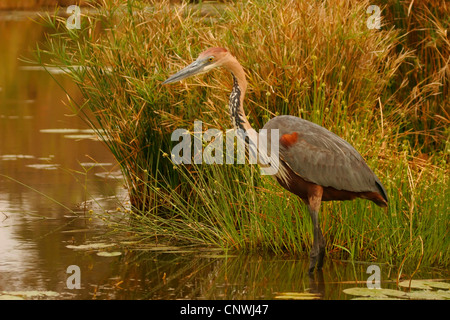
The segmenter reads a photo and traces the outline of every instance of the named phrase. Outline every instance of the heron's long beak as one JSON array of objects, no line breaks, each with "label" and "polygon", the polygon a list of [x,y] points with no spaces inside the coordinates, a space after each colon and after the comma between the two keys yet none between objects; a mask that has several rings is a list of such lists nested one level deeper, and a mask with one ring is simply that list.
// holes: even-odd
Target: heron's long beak
[{"label": "heron's long beak", "polygon": [[181,70],[175,74],[171,76],[166,80],[162,84],[167,84],[177,82],[194,75],[199,74],[204,72],[204,66],[205,66],[203,62],[199,60],[196,60],[185,68]]}]

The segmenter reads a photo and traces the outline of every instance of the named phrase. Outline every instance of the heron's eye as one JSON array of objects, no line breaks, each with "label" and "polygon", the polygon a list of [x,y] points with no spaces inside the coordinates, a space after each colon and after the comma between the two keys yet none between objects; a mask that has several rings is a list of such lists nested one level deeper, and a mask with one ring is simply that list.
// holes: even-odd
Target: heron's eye
[{"label": "heron's eye", "polygon": [[214,57],[209,57],[208,60],[210,62],[212,62],[214,59]]}]

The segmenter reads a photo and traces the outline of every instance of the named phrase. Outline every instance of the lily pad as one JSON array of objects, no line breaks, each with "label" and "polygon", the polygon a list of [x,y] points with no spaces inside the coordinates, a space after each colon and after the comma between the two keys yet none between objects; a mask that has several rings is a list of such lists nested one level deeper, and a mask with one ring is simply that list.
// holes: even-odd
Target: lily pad
[{"label": "lily pad", "polygon": [[151,251],[167,251],[180,250],[180,248],[179,247],[171,246],[157,246],[153,247],[147,247],[140,250]]},{"label": "lily pad", "polygon": [[8,161],[9,160],[26,159],[34,159],[35,157],[31,155],[12,154],[2,155],[0,156],[0,160]]},{"label": "lily pad", "polygon": [[408,298],[408,294],[405,292],[400,290],[388,289],[373,289],[371,290],[376,290],[385,295],[390,297],[401,298]]},{"label": "lily pad", "polygon": [[382,289],[372,289],[361,287],[355,287],[351,288],[348,288],[343,290],[343,292],[349,295],[351,295],[363,297],[372,297],[387,298],[388,296],[382,292]]},{"label": "lily pad", "polygon": [[59,164],[31,164],[30,165],[26,165],[27,167],[36,168],[34,169],[49,170],[56,170],[59,166]]},{"label": "lily pad", "polygon": [[81,140],[85,139],[98,140],[98,137],[96,135],[88,134],[72,134],[68,135],[64,135],[64,138],[72,139]]},{"label": "lily pad", "polygon": [[98,257],[99,256],[106,257],[112,257],[119,256],[123,253],[117,251],[111,252],[103,251],[99,251],[101,252],[97,252]]},{"label": "lily pad", "polygon": [[122,179],[123,177],[121,171],[116,171],[112,172],[105,172],[95,173],[95,176],[97,176],[101,178],[118,179]]},{"label": "lily pad", "polygon": [[52,291],[41,291],[36,290],[32,291],[3,291],[2,294],[5,295],[10,296],[30,298],[37,297],[55,297],[59,296],[59,293]]},{"label": "lily pad", "polygon": [[66,247],[70,249],[79,250],[95,250],[102,249],[115,246],[115,244],[99,243],[90,243],[92,244],[76,245],[67,245]]},{"label": "lily pad", "polygon": [[392,297],[357,297],[355,298],[350,299],[353,300],[402,300],[404,299]]},{"label": "lily pad", "polygon": [[278,299],[297,300],[316,300],[321,298],[321,295],[317,293],[301,292],[283,292],[279,293],[273,298]]},{"label": "lily pad", "polygon": [[218,254],[203,254],[201,255],[197,255],[198,257],[205,258],[221,259],[234,258],[238,256],[236,255]]},{"label": "lily pad", "polygon": [[81,131],[79,129],[63,128],[58,128],[56,129],[41,129],[40,132],[43,133],[62,133],[66,134],[73,133],[77,133]]},{"label": "lily pad", "polygon": [[[450,283],[428,280],[412,280],[411,283],[411,288],[414,289],[422,289],[431,290],[432,288],[441,289],[450,289]],[[410,286],[410,282],[409,280],[405,280],[401,282],[400,281],[399,286],[409,288]]]},{"label": "lily pad", "polygon": [[5,294],[0,294],[0,300],[24,300],[24,298],[18,296]]},{"label": "lily pad", "polygon": [[438,281],[427,281],[426,283],[431,287],[438,289],[445,289],[450,290],[450,283]]},{"label": "lily pad", "polygon": [[450,291],[439,290],[435,291],[422,290],[420,291],[412,291],[407,295],[411,298],[409,299],[429,300],[437,300],[450,299]]},{"label": "lily pad", "polygon": [[84,167],[91,167],[102,166],[100,167],[106,166],[110,166],[113,164],[111,163],[105,163],[89,162],[84,162],[79,164]]}]

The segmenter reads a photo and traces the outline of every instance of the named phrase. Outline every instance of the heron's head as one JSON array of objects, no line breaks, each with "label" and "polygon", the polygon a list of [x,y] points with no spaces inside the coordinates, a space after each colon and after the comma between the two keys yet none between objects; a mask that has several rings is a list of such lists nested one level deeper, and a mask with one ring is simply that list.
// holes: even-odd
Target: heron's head
[{"label": "heron's head", "polygon": [[198,74],[205,73],[215,68],[219,67],[224,66],[230,57],[232,57],[230,53],[226,49],[222,48],[210,48],[200,54],[194,62],[170,77],[162,83],[167,84],[177,82],[187,78]]}]

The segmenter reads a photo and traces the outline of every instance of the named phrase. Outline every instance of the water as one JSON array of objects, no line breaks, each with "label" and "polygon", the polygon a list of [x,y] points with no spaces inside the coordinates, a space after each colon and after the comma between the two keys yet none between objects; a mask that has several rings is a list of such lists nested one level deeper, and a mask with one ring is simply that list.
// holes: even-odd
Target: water
[{"label": "water", "polygon": [[[67,101],[65,93],[45,71],[33,68],[17,58],[30,57],[30,50],[36,42],[44,40],[44,30],[22,14],[18,16],[7,12],[0,12],[0,173],[18,181],[0,176],[0,291],[35,290],[60,290],[64,284],[66,264],[77,259],[76,255],[65,247],[67,241],[89,239],[101,225],[96,222],[88,223],[86,219],[74,219],[72,210],[81,214],[83,210],[76,206],[87,199],[108,197],[124,194],[123,183],[120,179],[112,179],[102,176],[118,170],[116,162],[103,144],[88,137],[89,129],[81,119],[72,115],[71,110],[61,101]],[[81,101],[81,97],[74,84],[63,74],[54,74],[63,84],[73,97]],[[88,233],[64,233],[70,230],[90,228]],[[62,128],[73,129],[69,131],[47,130]],[[88,163],[99,163],[103,166],[91,167]],[[103,204],[113,206],[113,200]],[[73,134],[85,134],[74,138]]]},{"label": "water", "polygon": [[[364,285],[369,275],[365,272],[369,264],[327,260],[323,272],[310,277],[306,272],[309,259],[265,254],[251,254],[228,255],[210,248],[166,248],[149,244],[139,247],[126,245],[126,238],[108,237],[108,230],[101,220],[92,217],[89,211],[100,212],[107,210],[114,212],[120,201],[126,201],[126,194],[115,160],[103,144],[95,139],[84,122],[74,115],[64,103],[66,95],[48,73],[19,61],[18,57],[30,57],[30,50],[36,42],[44,40],[44,29],[28,20],[26,14],[0,12],[0,176],[0,219],[0,295],[30,299],[275,299],[288,292],[300,294],[309,293],[310,297],[324,299],[348,299],[353,297],[341,292],[345,288]],[[381,265],[382,288],[395,288],[397,269]],[[52,76],[57,78],[76,100],[81,101],[81,96],[76,87],[63,73],[54,70]],[[115,245],[109,249],[75,250],[69,247],[98,242]],[[73,265],[79,266],[80,289],[69,289],[73,273],[66,271]],[[422,272],[422,277],[448,279],[448,271],[430,269]],[[118,256],[106,257],[97,255],[99,251],[118,252]]]}]

